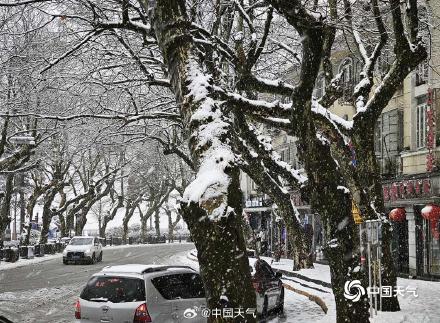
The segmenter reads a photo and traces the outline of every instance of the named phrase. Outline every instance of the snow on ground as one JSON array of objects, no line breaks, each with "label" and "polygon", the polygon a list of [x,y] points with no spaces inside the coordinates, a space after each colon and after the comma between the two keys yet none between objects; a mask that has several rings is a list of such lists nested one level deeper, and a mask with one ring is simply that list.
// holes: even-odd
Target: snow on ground
[{"label": "snow on ground", "polygon": [[[425,281],[421,280],[398,278],[397,283],[398,287],[417,289],[418,297],[408,293],[403,296],[399,296],[401,311],[397,312],[380,312],[369,320],[373,323],[440,323],[440,282]],[[283,282],[295,288],[309,293],[319,297],[325,302],[328,308],[326,315],[319,306],[305,296],[286,290],[285,307],[286,318],[275,318],[267,321],[271,323],[281,322],[290,323],[298,322],[321,323],[336,322],[336,309],[332,289],[294,277],[283,276]],[[329,266],[314,263],[315,269],[303,269],[296,273],[300,274],[306,277],[331,283]],[[281,259],[280,262],[272,262],[272,258],[261,257],[275,268],[289,271],[293,268],[292,260],[286,259]],[[180,256],[179,261],[198,268],[196,255],[198,253],[194,250],[186,254],[186,261],[184,255]],[[251,264],[255,259],[250,258]]]},{"label": "snow on ground", "polygon": [[[39,289],[20,292],[4,292],[0,294],[0,304],[2,304],[2,314],[8,317],[21,317],[21,323],[35,323],[35,317],[40,317],[43,323],[45,317],[50,316],[52,322],[63,323],[78,322],[72,319],[73,314],[66,318],[66,313],[73,313],[74,301],[71,300],[79,294],[84,284],[80,283],[67,285],[56,287]],[[27,317],[26,313],[29,313],[31,307],[33,316]],[[9,309],[13,310],[13,312],[9,312]]]},{"label": "snow on ground", "polygon": [[[59,253],[51,255],[46,255],[43,257],[36,257],[32,259],[24,259],[20,258],[17,262],[13,263],[5,262],[4,261],[0,262],[0,271],[10,269],[31,265],[59,258],[62,258],[62,253]],[[116,245],[103,247],[103,250],[110,250],[141,247],[155,246],[155,244],[134,244],[132,245]],[[187,244],[191,244],[191,242],[180,242],[176,241],[172,243]],[[169,243],[167,240],[167,244]]]}]

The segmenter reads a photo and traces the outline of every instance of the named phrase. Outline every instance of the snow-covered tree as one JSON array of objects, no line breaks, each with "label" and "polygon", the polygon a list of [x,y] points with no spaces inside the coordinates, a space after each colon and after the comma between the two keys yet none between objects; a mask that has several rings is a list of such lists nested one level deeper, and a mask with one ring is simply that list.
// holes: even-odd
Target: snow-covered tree
[{"label": "snow-covered tree", "polygon": [[[151,124],[164,120],[181,128],[183,137],[188,145],[187,154],[181,155],[195,171],[195,179],[185,188],[181,203],[181,214],[188,225],[198,251],[201,273],[207,291],[209,307],[221,307],[226,299],[229,307],[255,308],[255,296],[252,288],[242,229],[242,201],[239,186],[239,172],[241,168],[262,185],[282,209],[281,213],[295,238],[295,247],[300,248],[304,241],[295,216],[295,207],[288,198],[287,187],[300,190],[316,211],[320,213],[330,245],[325,250],[330,263],[333,289],[336,298],[338,322],[368,322],[368,301],[365,296],[360,302],[348,303],[342,294],[346,280],[365,279],[364,272],[352,270],[359,264],[359,239],[351,212],[352,203],[357,203],[366,219],[381,219],[383,223],[384,285],[395,286],[396,280],[389,249],[390,234],[385,212],[373,144],[375,122],[404,79],[427,55],[419,31],[418,7],[420,0],[360,1],[303,1],[299,0],[237,1],[134,0],[73,2],[31,1],[3,1],[0,6],[24,5],[28,11],[37,6],[46,19],[62,24],[71,45],[59,48],[40,70],[51,82],[58,81],[72,94],[85,93],[71,109],[60,113],[19,110],[17,116],[31,116],[38,119],[69,120],[93,118],[121,123],[132,138],[144,137]],[[304,174],[279,160],[266,135],[258,132],[259,124],[283,130],[298,139],[299,158],[304,168]],[[362,66],[355,85],[347,92],[346,73],[334,73],[333,59],[342,48],[351,50]],[[332,104],[342,96],[357,107],[353,120],[347,121],[329,112]],[[389,67],[380,78],[375,76],[375,67],[382,52],[392,46],[393,53]],[[320,70],[325,73],[325,95],[317,100],[313,94]],[[397,297],[383,298],[384,310],[399,310]],[[353,163],[353,150],[357,159]]]}]

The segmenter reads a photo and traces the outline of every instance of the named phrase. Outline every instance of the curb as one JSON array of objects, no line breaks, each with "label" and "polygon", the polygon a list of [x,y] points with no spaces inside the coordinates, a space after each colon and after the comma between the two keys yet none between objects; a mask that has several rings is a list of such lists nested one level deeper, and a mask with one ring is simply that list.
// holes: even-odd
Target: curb
[{"label": "curb", "polygon": [[327,282],[322,281],[317,279],[310,278],[304,275],[297,273],[280,269],[275,269],[275,270],[280,272],[284,275],[289,277],[295,277],[301,279],[305,281],[311,282],[322,286],[328,288],[332,288],[331,284]]},{"label": "curb", "polygon": [[319,297],[315,295],[309,293],[305,291],[297,289],[285,283],[283,283],[283,286],[289,290],[304,296],[308,297],[308,299],[314,302],[319,306],[320,306],[324,313],[327,314],[328,310],[328,308],[324,301]]}]

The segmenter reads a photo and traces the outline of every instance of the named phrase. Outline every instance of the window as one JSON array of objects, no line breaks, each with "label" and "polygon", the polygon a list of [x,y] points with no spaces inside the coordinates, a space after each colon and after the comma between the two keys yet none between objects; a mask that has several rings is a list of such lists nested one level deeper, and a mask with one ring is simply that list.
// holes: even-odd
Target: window
[{"label": "window", "polygon": [[343,91],[343,93],[342,100],[346,102],[350,100],[353,93],[353,62],[351,58],[346,58],[342,63],[339,68],[339,73],[341,73],[341,83]]},{"label": "window", "polygon": [[281,149],[279,153],[282,161],[287,162],[285,163],[290,163],[290,147],[286,147]]},{"label": "window", "polygon": [[375,151],[377,153],[381,153],[382,145],[381,125],[381,120],[378,120],[375,127],[374,139]]},{"label": "window", "polygon": [[358,84],[360,82],[361,78],[361,74],[363,71],[363,63],[362,63],[358,60],[357,60],[355,65],[355,69],[354,74],[355,84]]},{"label": "window", "polygon": [[205,298],[205,293],[202,281],[200,275],[196,274],[188,273],[180,274],[168,275],[154,278],[151,280],[154,286],[165,299],[170,300],[178,299]]},{"label": "window", "polygon": [[114,277],[104,276],[106,277],[92,277],[88,282],[81,294],[79,298],[89,301],[109,301],[114,303],[146,301],[144,281],[136,278]]},{"label": "window", "polygon": [[281,103],[286,104],[288,104],[292,102],[291,99],[291,97],[287,96],[283,97],[282,96]]},{"label": "window", "polygon": [[377,65],[377,71],[380,77],[383,78],[389,70],[390,66],[390,58],[389,53],[387,49],[386,48],[380,56],[379,56]]},{"label": "window", "polygon": [[419,86],[426,83],[428,81],[429,69],[428,63],[429,62],[425,61],[421,63],[420,63],[416,69],[416,86]]},{"label": "window", "polygon": [[426,113],[427,107],[425,103],[417,105],[416,110],[416,148],[420,148],[425,147],[426,136],[427,130],[427,126]]},{"label": "window", "polygon": [[323,75],[319,75],[316,81],[314,93],[314,96],[317,100],[325,95],[325,79]]}]

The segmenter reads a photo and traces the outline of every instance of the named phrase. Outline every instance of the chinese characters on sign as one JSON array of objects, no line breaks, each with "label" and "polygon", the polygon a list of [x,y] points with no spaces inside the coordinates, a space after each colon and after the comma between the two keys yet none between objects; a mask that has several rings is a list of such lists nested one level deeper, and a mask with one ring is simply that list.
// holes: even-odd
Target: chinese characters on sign
[{"label": "chinese characters on sign", "polygon": [[391,201],[395,201],[399,199],[405,199],[417,197],[422,196],[427,196],[431,195],[431,180],[426,178],[424,179],[404,180],[399,182],[395,182],[383,185],[383,193],[385,202]]},{"label": "chinese characters on sign", "polygon": [[427,106],[426,113],[427,127],[426,142],[426,146],[428,151],[426,159],[427,172],[431,172],[433,170],[434,162],[434,155],[433,151],[434,145],[435,129],[434,118],[433,95],[432,89],[429,89],[428,92]]}]

